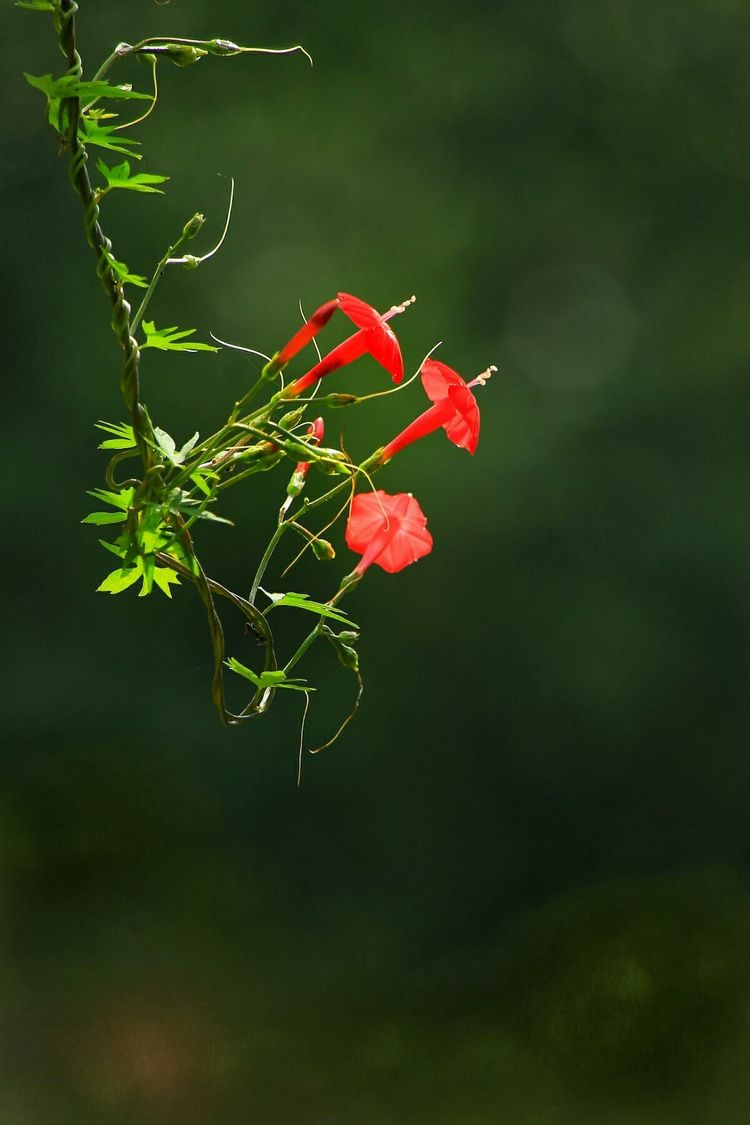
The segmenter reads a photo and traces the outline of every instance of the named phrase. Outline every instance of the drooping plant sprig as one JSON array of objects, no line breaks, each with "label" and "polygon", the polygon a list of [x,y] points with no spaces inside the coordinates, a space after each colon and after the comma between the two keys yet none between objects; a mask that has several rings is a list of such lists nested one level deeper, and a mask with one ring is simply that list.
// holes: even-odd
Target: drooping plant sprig
[{"label": "drooping plant sprig", "polygon": [[[441,427],[453,443],[474,453],[479,435],[479,412],[471,387],[484,384],[494,367],[469,383],[428,353],[416,371],[432,404],[396,437],[359,463],[326,440],[323,412],[358,405],[383,394],[317,393],[324,377],[368,354],[390,373],[397,389],[405,389],[402,352],[390,322],[408,308],[414,297],[381,314],[364,301],[344,292],[323,304],[263,366],[259,376],[230,408],[225,423],[203,440],[197,432],[181,446],[151,418],[140,391],[141,364],[144,351],[217,352],[218,346],[194,340],[195,330],[158,326],[145,317],[163,274],[171,267],[195,269],[216,253],[228,233],[234,190],[232,181],[226,225],[216,246],[200,256],[183,250],[203,229],[203,214],[194,214],[167,248],[147,279],[133,273],[117,255],[102,225],[102,205],[113,190],[161,194],[167,176],[131,172],[130,160],[140,160],[139,142],[122,134],[150,116],[158,96],[158,65],[165,60],[184,68],[208,57],[305,52],[302,47],[277,48],[243,47],[229,40],[151,37],[136,44],[119,43],[88,81],[76,43],[76,0],[18,0],[18,6],[51,14],[67,68],[60,77],[25,75],[47,98],[47,118],[69,156],[70,182],[83,204],[85,235],[94,253],[97,273],[112,308],[112,328],[122,351],[120,385],[129,421],[97,424],[106,436],[99,446],[111,455],[105,474],[106,486],[90,492],[104,507],[87,515],[83,523],[119,527],[117,539],[99,541],[118,561],[98,590],[117,595],[140,582],[140,597],[158,588],[169,597],[182,578],[194,585],[207,613],[213,655],[212,698],[225,725],[238,725],[265,712],[280,689],[305,693],[305,715],[313,686],[293,673],[318,639],[332,645],[341,664],[357,678],[355,707],[324,746],[330,745],[356,711],[363,691],[358,652],[359,629],[338,604],[374,563],[392,574],[427,554],[433,545],[421,507],[410,493],[391,495],[375,488],[372,476],[407,445]],[[269,540],[249,582],[247,595],[236,593],[207,575],[195,549],[195,529],[202,520],[231,523],[215,511],[224,490],[285,465],[292,468]],[[327,534],[346,513],[346,546],[362,557],[325,602],[297,592],[268,592],[263,585],[277,549],[290,531],[302,545],[291,565],[307,550],[322,562],[337,555]],[[304,374],[285,385],[284,372],[292,360],[324,330],[337,312],[354,324],[355,332],[323,356]],[[245,619],[245,627],[262,645],[262,668],[253,669],[227,653],[217,601],[226,602]],[[315,622],[295,651],[283,661],[278,660],[272,629],[273,615],[282,607],[313,615]],[[135,91],[130,84],[112,84],[107,76],[117,61],[134,55],[150,67],[151,93]],[[253,686],[251,698],[240,711],[229,710],[225,694],[225,669]],[[118,163],[96,162],[102,183],[92,185],[88,164],[91,146],[126,157]],[[149,102],[142,112],[122,124],[103,102]],[[310,524],[320,507],[338,500],[337,513],[316,531]],[[330,475],[335,480],[317,496],[303,495],[310,477]],[[145,290],[135,312],[126,294],[126,286]]]}]

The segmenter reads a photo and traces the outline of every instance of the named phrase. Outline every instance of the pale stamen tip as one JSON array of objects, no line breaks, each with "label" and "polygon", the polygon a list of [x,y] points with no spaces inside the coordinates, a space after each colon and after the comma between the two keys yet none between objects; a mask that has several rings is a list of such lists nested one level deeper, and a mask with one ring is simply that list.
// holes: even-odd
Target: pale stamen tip
[{"label": "pale stamen tip", "polygon": [[472,386],[484,386],[498,370],[497,365],[490,365],[473,380],[467,385]]},{"label": "pale stamen tip", "polygon": [[389,317],[401,314],[410,306],[416,302],[416,295],[412,295],[412,296],[400,304],[395,305],[391,307],[386,315]]}]

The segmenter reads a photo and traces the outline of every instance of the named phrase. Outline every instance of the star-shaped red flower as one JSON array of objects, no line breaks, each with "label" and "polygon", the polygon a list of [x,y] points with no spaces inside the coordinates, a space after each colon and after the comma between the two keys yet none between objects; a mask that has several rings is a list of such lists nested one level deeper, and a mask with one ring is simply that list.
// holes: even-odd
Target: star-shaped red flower
[{"label": "star-shaped red flower", "polygon": [[409,492],[391,495],[379,490],[371,493],[358,493],[353,500],[345,534],[346,542],[350,549],[363,556],[353,572],[361,576],[373,562],[389,573],[395,573],[428,554],[432,550],[433,540],[426,527],[426,518],[417,501]]}]

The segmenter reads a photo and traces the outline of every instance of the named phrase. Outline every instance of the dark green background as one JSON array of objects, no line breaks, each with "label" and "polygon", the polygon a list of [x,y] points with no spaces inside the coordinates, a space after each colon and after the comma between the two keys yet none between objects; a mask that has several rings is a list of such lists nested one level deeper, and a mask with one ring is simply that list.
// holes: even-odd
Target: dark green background
[{"label": "dark green background", "polygon": [[[216,35],[273,46],[302,41],[315,57],[210,59],[187,71],[163,66],[161,102],[142,132],[145,170],[171,175],[167,196],[113,198],[106,218],[118,255],[144,274],[194,210],[208,213],[201,249],[221,230],[228,174],[237,178],[235,219],[225,249],[199,272],[168,275],[152,308],[158,324],[183,324],[270,352],[298,322],[297,299],[310,310],[343,288],[384,308],[416,291],[419,303],[397,325],[410,371],[432,344],[468,377],[494,361],[502,372],[481,394],[483,436],[473,461],[437,435],[404,453],[380,480],[391,491],[414,490],[429,517],[435,552],[397,577],[374,570],[349,604],[362,626],[367,691],[358,722],[295,783],[299,700],[280,699],[268,718],[242,731],[222,731],[210,707],[206,625],[194,591],[182,586],[173,601],[94,595],[108,560],[81,519],[104,467],[92,421],[120,418],[117,353],[73,194],[37,94],[20,75],[62,69],[49,18],[3,6],[3,218],[4,344],[4,744],[0,793],[2,1125],[173,1125],[458,1123],[462,1125],[741,1125],[750,1115],[748,747],[750,234],[748,230],[750,18],[745,0],[573,0],[357,7],[347,3],[81,2],[80,39],[89,77],[114,43],[151,34]],[[181,438],[212,428],[258,366],[226,350],[217,357],[146,355],[143,390],[157,422]],[[245,589],[278,503],[281,476],[231,498],[236,529],[207,528],[201,542],[212,571]],[[420,388],[331,420],[357,454],[383,442],[423,407]],[[352,685],[322,658],[309,738],[327,736]],[[336,563],[303,568],[297,585],[327,597],[351,557],[341,544]],[[383,373],[365,362],[341,375],[337,387],[384,387]],[[250,659],[253,646],[230,618],[229,649]],[[145,71],[124,66],[116,76],[145,83]]]}]

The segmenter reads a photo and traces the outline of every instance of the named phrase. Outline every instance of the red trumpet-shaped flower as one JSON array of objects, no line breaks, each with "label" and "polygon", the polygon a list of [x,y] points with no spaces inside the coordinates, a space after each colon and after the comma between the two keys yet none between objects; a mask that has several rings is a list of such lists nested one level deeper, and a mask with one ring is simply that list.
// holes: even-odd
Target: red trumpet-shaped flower
[{"label": "red trumpet-shaped flower", "polygon": [[273,358],[271,362],[276,370],[283,368],[304,346],[314,338],[329,321],[339,305],[338,300],[334,299],[327,302],[317,309],[305,323]]},{"label": "red trumpet-shaped flower", "polygon": [[389,372],[397,384],[403,379],[403,361],[397,339],[387,322],[394,316],[402,312],[413,302],[414,297],[400,305],[394,306],[382,315],[365,302],[350,294],[340,293],[337,299],[338,306],[359,330],[336,347],[303,376],[285,389],[284,397],[293,397],[308,389],[326,375],[368,353]]},{"label": "red trumpet-shaped flower", "polygon": [[395,573],[428,554],[432,550],[433,540],[426,528],[426,518],[415,498],[409,493],[390,495],[380,490],[373,493],[358,493],[353,499],[345,535],[347,546],[363,556],[352,574],[361,576],[373,562],[389,573]]},{"label": "red trumpet-shaped flower", "polygon": [[459,374],[443,363],[429,359],[424,362],[421,371],[423,387],[434,405],[416,419],[389,443],[381,452],[379,460],[384,463],[405,447],[441,427],[453,443],[473,454],[478,444],[480,422],[479,409],[470,388],[484,385],[497,368],[491,367],[467,384]]}]

